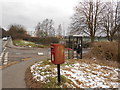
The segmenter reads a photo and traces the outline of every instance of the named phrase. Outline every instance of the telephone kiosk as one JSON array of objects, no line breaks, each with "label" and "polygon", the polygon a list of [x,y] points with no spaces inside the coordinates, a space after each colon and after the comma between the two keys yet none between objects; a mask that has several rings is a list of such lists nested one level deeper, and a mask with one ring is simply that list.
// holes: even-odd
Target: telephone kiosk
[{"label": "telephone kiosk", "polygon": [[[73,58],[82,59],[82,36],[78,35],[70,35],[68,39],[68,48],[70,48],[68,51],[68,59],[71,59],[71,55],[72,57]],[[69,53],[71,52],[70,49],[72,49],[72,55]]]}]

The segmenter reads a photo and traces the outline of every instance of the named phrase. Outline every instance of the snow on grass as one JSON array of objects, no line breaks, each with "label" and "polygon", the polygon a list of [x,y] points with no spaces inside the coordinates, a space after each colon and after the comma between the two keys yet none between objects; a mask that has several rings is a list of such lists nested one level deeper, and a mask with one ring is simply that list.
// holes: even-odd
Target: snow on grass
[{"label": "snow on grass", "polygon": [[41,66],[42,62],[42,61],[38,63],[36,63],[30,67],[32,75],[33,75],[33,79],[37,80],[35,81],[40,81],[44,83],[50,82],[49,81],[47,78],[51,76],[54,77],[55,77],[56,72],[55,74],[54,71],[52,73],[50,69],[49,70],[50,66],[51,65],[47,65]]},{"label": "snow on grass", "polygon": [[[120,69],[116,68],[114,68],[106,66],[101,66],[97,64],[87,64],[82,62],[80,63],[75,62],[77,63],[71,64],[65,64],[65,66],[62,66],[61,64],[61,75],[62,75],[68,79],[71,80],[71,84],[70,82],[67,82],[64,84],[68,86],[66,87],[75,88],[118,88],[118,83],[119,85],[120,81],[118,78],[118,71],[120,71]],[[57,75],[57,71],[56,67],[54,67],[51,65],[45,64],[47,65],[41,65],[44,63],[40,62],[39,63],[35,63],[35,64],[31,66],[31,72],[33,76],[33,79],[37,80],[35,81],[39,81],[45,83],[46,83],[50,82],[49,77],[56,77]],[[55,81],[54,83],[56,83]],[[62,85],[61,87],[63,87]]]}]

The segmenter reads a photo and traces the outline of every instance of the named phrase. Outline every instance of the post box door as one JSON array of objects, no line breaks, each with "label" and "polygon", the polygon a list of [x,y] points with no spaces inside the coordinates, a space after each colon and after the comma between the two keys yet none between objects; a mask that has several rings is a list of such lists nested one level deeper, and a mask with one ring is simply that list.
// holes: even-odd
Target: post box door
[{"label": "post box door", "polygon": [[51,48],[51,60],[53,64],[60,64],[64,63],[64,46],[60,44],[52,44],[51,46],[54,48]]},{"label": "post box door", "polygon": [[64,63],[64,46],[62,45],[57,46],[59,47],[56,47],[55,53],[56,51],[55,56],[55,64],[60,64]]}]

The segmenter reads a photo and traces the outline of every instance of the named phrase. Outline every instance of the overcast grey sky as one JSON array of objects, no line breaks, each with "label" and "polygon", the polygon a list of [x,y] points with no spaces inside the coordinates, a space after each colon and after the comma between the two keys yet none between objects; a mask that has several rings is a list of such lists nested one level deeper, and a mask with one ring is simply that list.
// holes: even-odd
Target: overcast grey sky
[{"label": "overcast grey sky", "polygon": [[26,29],[30,31],[33,30],[33,32],[37,23],[42,21],[47,18],[52,19],[53,19],[54,23],[55,23],[55,27],[57,27],[59,23],[60,24],[64,25],[64,28],[67,29],[67,27],[70,21],[70,17],[72,16],[74,11],[73,9],[80,0],[3,0],[2,5],[2,27],[3,27],[7,29],[8,29],[8,25],[13,24],[20,24],[26,27]]},{"label": "overcast grey sky", "polygon": [[[10,24],[19,24],[25,26],[27,30],[32,31],[36,30],[35,29],[35,27],[38,22],[42,22],[43,20],[47,18],[49,19],[53,19],[53,20],[55,24],[55,29],[60,24],[64,25],[64,28],[67,29],[67,27],[70,22],[70,17],[73,15],[74,11],[73,9],[78,3],[79,2],[83,0],[0,0],[0,26],[4,27],[5,29],[9,29],[8,28]],[[105,1],[111,1],[109,0],[102,0]]]}]

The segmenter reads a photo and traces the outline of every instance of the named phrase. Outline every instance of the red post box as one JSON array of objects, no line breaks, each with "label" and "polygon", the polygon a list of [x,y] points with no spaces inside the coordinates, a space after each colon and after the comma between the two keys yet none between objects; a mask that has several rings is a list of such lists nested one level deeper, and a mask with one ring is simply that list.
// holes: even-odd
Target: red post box
[{"label": "red post box", "polygon": [[63,64],[64,62],[64,46],[60,44],[51,44],[51,60],[53,64]]}]

